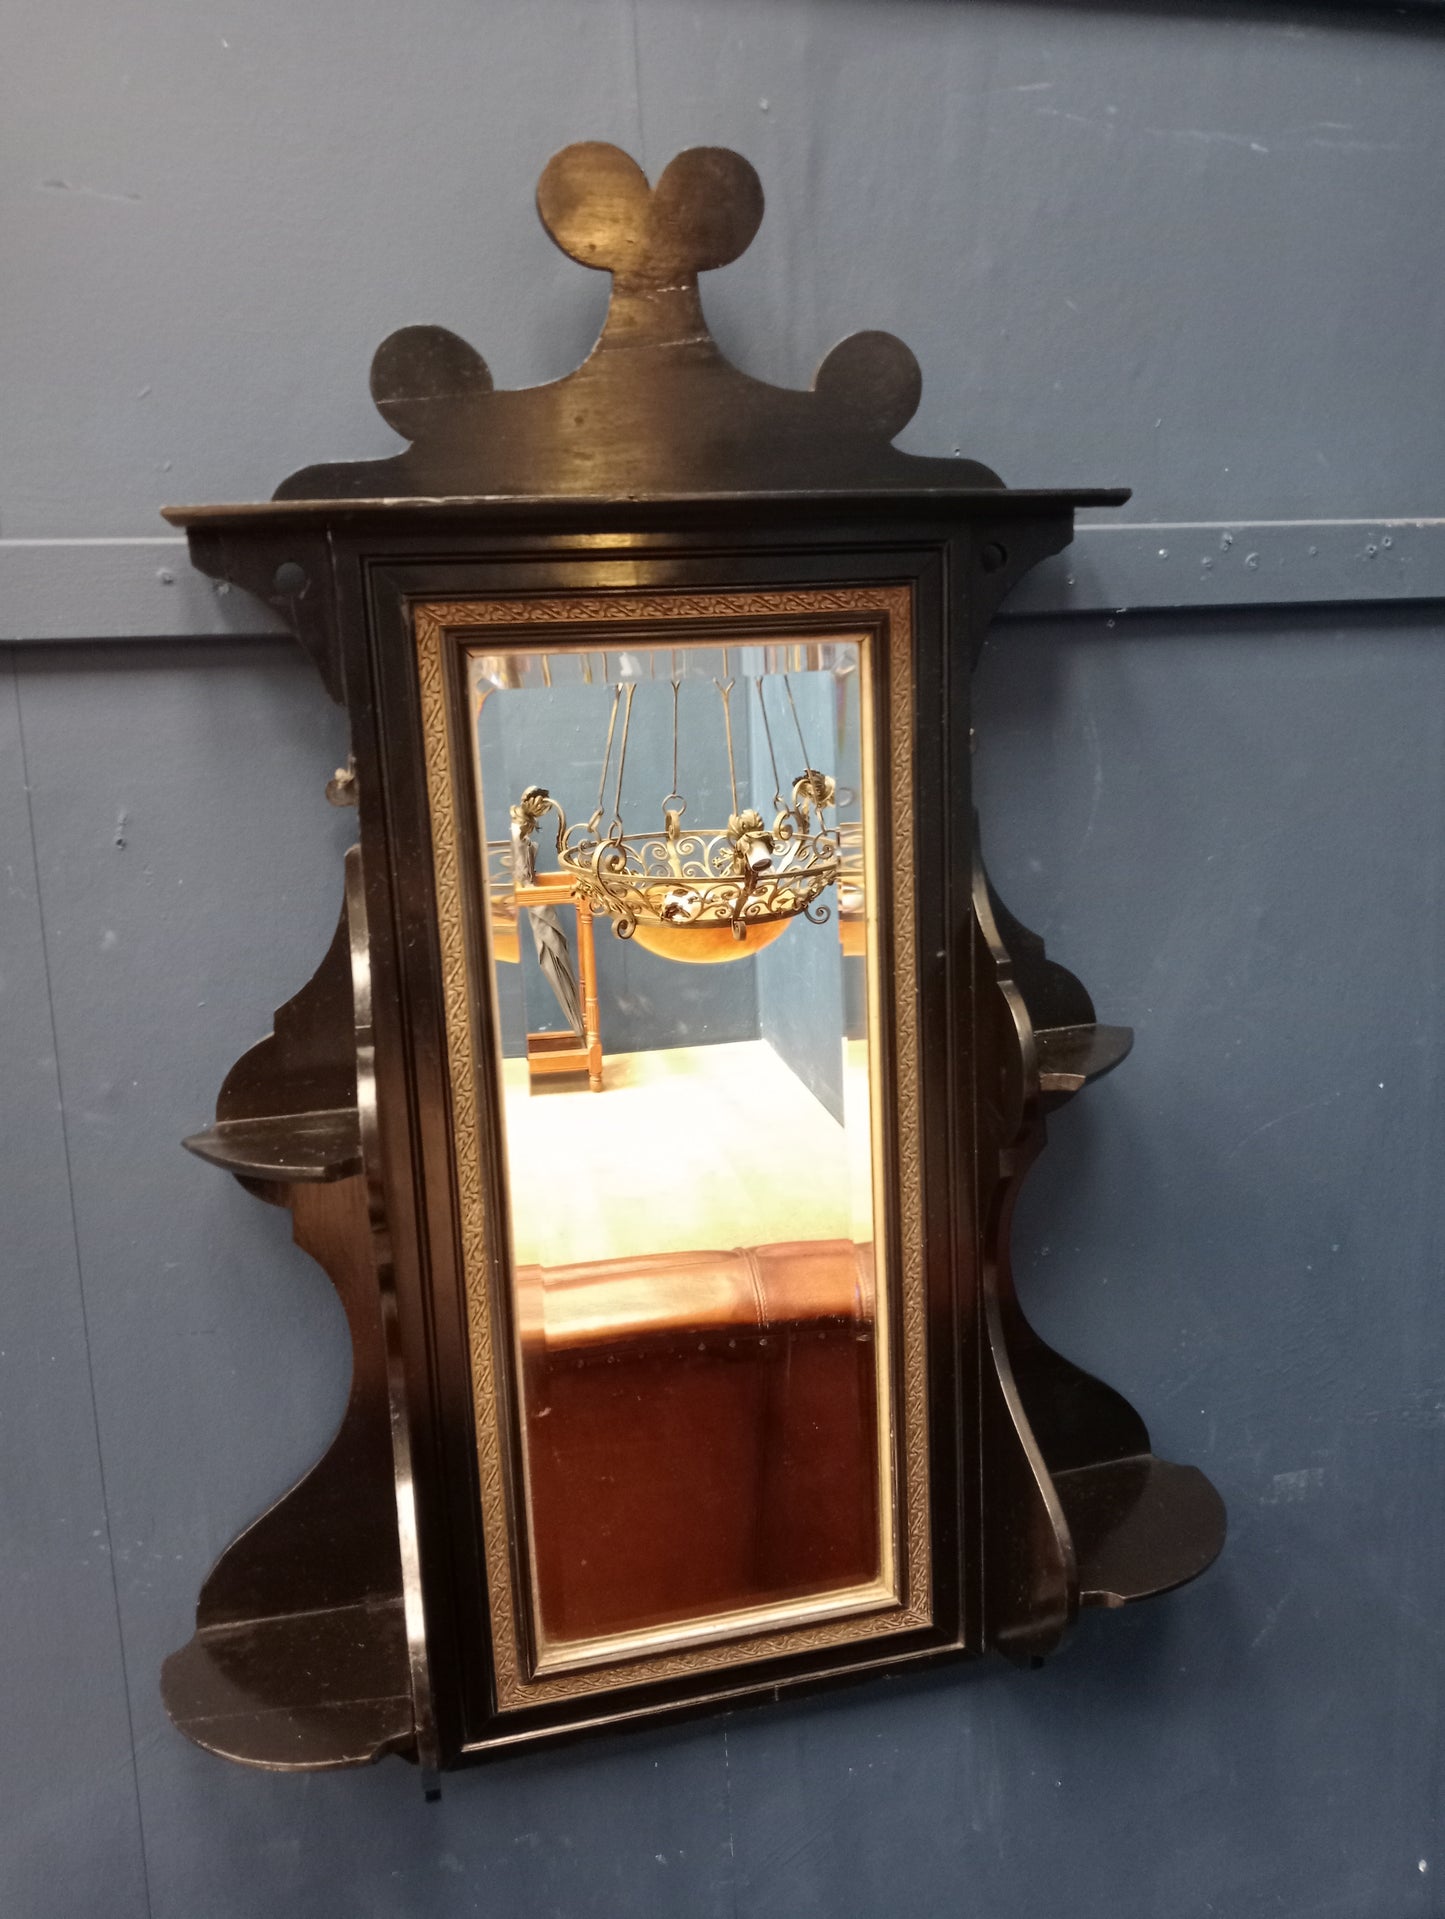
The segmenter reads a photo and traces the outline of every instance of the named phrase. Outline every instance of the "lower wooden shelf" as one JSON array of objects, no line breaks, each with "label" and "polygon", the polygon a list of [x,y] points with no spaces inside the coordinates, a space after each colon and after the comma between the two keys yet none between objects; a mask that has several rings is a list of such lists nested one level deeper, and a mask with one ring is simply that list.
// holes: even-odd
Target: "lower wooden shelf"
[{"label": "lower wooden shelf", "polygon": [[302,1771],[367,1764],[389,1753],[410,1751],[416,1743],[403,1606],[399,1597],[300,1614],[200,1628],[188,1644],[165,1661],[161,1692],[174,1724],[201,1747],[238,1762],[271,1769]]},{"label": "lower wooden shelf", "polygon": [[187,1151],[239,1177],[283,1183],[337,1181],[361,1173],[362,1163],[358,1116],[355,1106],[318,1111],[221,1120],[182,1141]]},{"label": "lower wooden shelf", "polygon": [[1167,1592],[1194,1579],[1212,1563],[1225,1543],[1226,1515],[1223,1501],[1205,1475],[1194,1467],[1170,1463],[1146,1453],[1055,1473],[1054,1482],[1071,1535],[1078,1570],[1079,1604],[1112,1608]]},{"label": "lower wooden shelf", "polygon": [[1131,1051],[1134,1035],[1129,1027],[1093,1023],[1039,1028],[1035,1032],[1040,1089],[1045,1098],[1057,1104],[1115,1068]]}]

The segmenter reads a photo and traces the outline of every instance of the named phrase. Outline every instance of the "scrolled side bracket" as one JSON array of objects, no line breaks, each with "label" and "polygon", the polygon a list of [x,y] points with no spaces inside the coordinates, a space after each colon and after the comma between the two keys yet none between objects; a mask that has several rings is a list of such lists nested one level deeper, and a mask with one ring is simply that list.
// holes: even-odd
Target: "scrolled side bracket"
[{"label": "scrolled side bracket", "polygon": [[165,1663],[161,1687],[168,1712],[181,1731],[209,1750],[253,1766],[294,1771],[355,1766],[398,1752],[434,1766],[423,1636],[399,1538],[398,1498],[410,1498],[409,1469],[397,1453],[396,1386],[378,1249],[384,1242],[375,1167],[375,1103],[370,1091],[369,973],[358,848],[347,855],[347,901],[332,945],[312,981],[277,1013],[274,1033],[240,1059],[222,1088],[215,1125],[185,1143],[200,1156],[231,1171],[256,1195],[291,1210],[295,1241],[327,1271],[345,1310],[353,1351],[352,1385],[340,1426],[324,1458],[224,1551],[201,1588],[193,1639]]},{"label": "scrolled side bracket", "polygon": [[1155,1458],[1144,1421],[1122,1395],[1045,1345],[1024,1317],[1014,1286],[1009,1242],[1014,1207],[1024,1179],[1046,1142],[1045,1116],[1123,1060],[1133,1043],[1130,1029],[1101,1025],[1082,983],[1046,955],[1043,942],[1006,911],[989,882],[975,834],[974,912],[978,987],[979,1180],[986,1445],[993,1459],[983,1478],[994,1508],[984,1519],[990,1542],[985,1606],[987,1638],[1012,1657],[1038,1661],[1056,1648],[1081,1606],[1115,1607],[1171,1590],[1206,1571],[1223,1546],[1227,1518],[1219,1495],[1201,1471]]}]

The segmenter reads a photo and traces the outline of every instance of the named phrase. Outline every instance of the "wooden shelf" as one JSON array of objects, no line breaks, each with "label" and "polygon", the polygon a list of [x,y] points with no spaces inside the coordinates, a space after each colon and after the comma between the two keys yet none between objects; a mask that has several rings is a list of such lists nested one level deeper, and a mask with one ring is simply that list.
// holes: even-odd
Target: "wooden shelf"
[{"label": "wooden shelf", "polygon": [[1132,1028],[1092,1023],[1041,1028],[1035,1033],[1041,1093],[1057,1102],[1070,1097],[1117,1066],[1130,1052],[1134,1038]]},{"label": "wooden shelf", "polygon": [[185,1148],[199,1157],[239,1177],[282,1183],[336,1181],[362,1172],[358,1116],[354,1107],[221,1121],[183,1141]]},{"label": "wooden shelf", "polygon": [[167,1710],[179,1729],[203,1748],[242,1763],[273,1769],[301,1771],[368,1764],[388,1753],[411,1751],[415,1736],[403,1607],[399,1597],[299,1614],[204,1628],[164,1663],[162,1689]]},{"label": "wooden shelf", "polygon": [[1055,1473],[1054,1481],[1071,1535],[1077,1564],[1080,1604],[1112,1608],[1170,1591],[1197,1577],[1215,1560],[1224,1542],[1227,1521],[1223,1502],[1207,1478],[1197,1468],[1169,1463],[1146,1453]]}]

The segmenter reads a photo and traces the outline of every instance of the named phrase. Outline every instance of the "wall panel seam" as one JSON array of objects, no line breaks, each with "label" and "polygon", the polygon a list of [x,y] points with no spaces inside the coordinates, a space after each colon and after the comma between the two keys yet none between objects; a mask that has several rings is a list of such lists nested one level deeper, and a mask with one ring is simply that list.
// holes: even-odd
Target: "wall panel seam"
[{"label": "wall panel seam", "polygon": [[[1445,518],[1385,516],[1377,518],[1081,523],[1073,546],[1032,570],[1005,603],[1003,617],[1159,611],[1219,612],[1239,608],[1417,603],[1445,600]],[[250,595],[204,577],[190,567],[183,538],[159,537],[0,539],[0,644],[266,637],[284,632],[278,616]]]},{"label": "wall panel seam", "polygon": [[105,1529],[105,1548],[109,1574],[126,1720],[145,1909],[149,1919],[153,1917],[144,1814],[139,1779],[131,1682],[116,1567],[109,1492],[97,1402],[84,1262],[81,1247],[59,1036],[56,1014],[33,792],[25,732],[23,685],[18,660],[12,660],[18,743],[45,981],[47,1009],[66,1178],[66,1201],[74,1254],[99,1486]]}]

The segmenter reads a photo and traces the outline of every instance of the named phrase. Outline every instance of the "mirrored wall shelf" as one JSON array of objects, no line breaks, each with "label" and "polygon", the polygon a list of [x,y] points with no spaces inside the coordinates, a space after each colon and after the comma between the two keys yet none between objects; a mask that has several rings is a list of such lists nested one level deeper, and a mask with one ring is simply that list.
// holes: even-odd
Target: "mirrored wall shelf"
[{"label": "mirrored wall shelf", "polygon": [[189,1737],[236,1761],[284,1769],[355,1765],[398,1752],[432,1773],[593,1728],[777,1696],[849,1676],[993,1653],[1034,1664],[1056,1649],[1082,1606],[1116,1607],[1195,1578],[1223,1544],[1223,1506],[1198,1470],[1157,1460],[1134,1408],[1039,1340],[1017,1302],[1008,1250],[1014,1201],[1054,1111],[1124,1060],[1132,1041],[1001,904],[985,874],[970,802],[970,668],[1001,599],[1036,562],[1069,544],[1077,507],[1119,505],[1124,489],[1014,492],[974,460],[916,458],[892,446],[920,399],[918,363],[890,334],[858,333],[827,353],[809,390],[780,390],[731,366],[709,335],[697,279],[745,250],[763,214],[753,168],[720,148],[681,153],[651,185],[625,153],[592,143],[556,155],[537,188],[541,221],[566,254],[613,277],[610,311],[592,356],[549,386],[499,392],[480,353],[442,327],[405,327],[376,352],[371,393],[404,447],[387,459],[305,468],[265,503],[171,509],[199,569],[279,608],[351,720],[353,764],[330,791],[358,809],[339,929],[318,971],[224,1082],[214,1122],[185,1145],[292,1215],[295,1238],[329,1273],[346,1309],[355,1358],[351,1397],[333,1447],[307,1477],[229,1546],[203,1586],[194,1639],[165,1665],[166,1706]]}]

